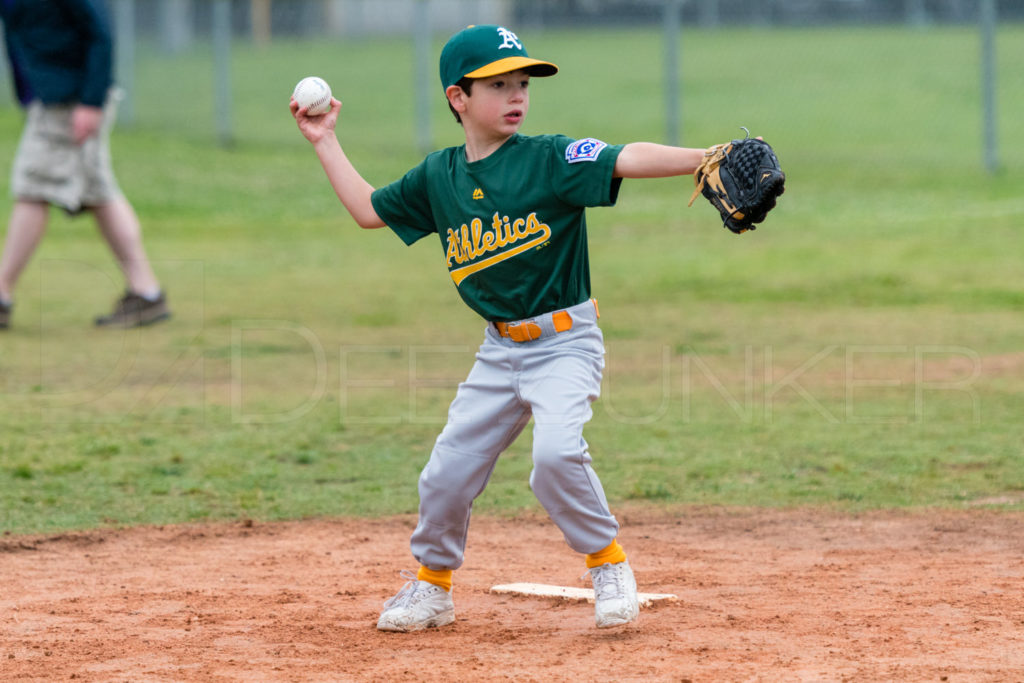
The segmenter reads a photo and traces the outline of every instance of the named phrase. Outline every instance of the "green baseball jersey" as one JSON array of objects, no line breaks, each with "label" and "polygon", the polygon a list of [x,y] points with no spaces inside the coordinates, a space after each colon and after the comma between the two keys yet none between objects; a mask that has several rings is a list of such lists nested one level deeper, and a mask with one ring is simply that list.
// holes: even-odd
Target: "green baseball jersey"
[{"label": "green baseball jersey", "polygon": [[427,235],[438,235],[450,275],[465,303],[488,321],[513,321],[572,306],[591,298],[585,208],[591,206],[611,206],[616,202],[621,180],[613,177],[615,162],[622,148],[589,138],[577,140],[557,135],[527,136],[515,134],[487,158],[467,163],[464,145],[434,152],[400,179],[373,192],[372,205],[381,219],[409,246]]}]

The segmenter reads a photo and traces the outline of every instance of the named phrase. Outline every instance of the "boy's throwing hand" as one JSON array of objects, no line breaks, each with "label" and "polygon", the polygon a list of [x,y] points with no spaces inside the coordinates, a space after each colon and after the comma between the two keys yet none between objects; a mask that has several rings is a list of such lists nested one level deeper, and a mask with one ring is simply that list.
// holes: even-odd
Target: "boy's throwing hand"
[{"label": "boy's throwing hand", "polygon": [[313,116],[307,115],[307,107],[300,107],[293,96],[290,100],[290,110],[298,125],[299,130],[307,140],[315,145],[326,136],[334,133],[342,103],[335,98],[331,97],[331,110],[324,114]]}]

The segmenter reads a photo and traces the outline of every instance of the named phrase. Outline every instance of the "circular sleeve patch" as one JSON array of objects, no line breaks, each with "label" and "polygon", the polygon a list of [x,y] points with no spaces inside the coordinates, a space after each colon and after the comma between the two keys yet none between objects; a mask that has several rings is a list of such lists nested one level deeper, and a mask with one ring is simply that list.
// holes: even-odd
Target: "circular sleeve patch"
[{"label": "circular sleeve patch", "polygon": [[566,148],[565,155],[566,160],[569,164],[590,161],[596,161],[600,153],[608,144],[593,138],[585,138],[575,141]]}]

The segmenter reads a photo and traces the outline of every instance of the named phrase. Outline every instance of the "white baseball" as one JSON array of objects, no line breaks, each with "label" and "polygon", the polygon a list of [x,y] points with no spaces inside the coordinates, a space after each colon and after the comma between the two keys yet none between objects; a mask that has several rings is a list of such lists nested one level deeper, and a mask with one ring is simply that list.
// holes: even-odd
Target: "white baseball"
[{"label": "white baseball", "polygon": [[312,76],[301,79],[293,91],[293,96],[300,108],[307,107],[307,115],[312,116],[322,115],[330,111],[332,95],[330,87],[322,78]]}]

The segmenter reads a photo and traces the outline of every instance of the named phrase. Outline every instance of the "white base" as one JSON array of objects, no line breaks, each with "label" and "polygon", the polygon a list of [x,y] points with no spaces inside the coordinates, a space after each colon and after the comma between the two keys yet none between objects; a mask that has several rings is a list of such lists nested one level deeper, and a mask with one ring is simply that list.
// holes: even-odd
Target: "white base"
[{"label": "white base", "polygon": [[[561,586],[532,583],[513,583],[493,586],[489,590],[493,593],[530,596],[553,597],[583,601],[594,602],[594,589]],[[645,593],[638,593],[639,604],[645,607],[659,601],[678,601],[678,596],[671,594]]]}]

